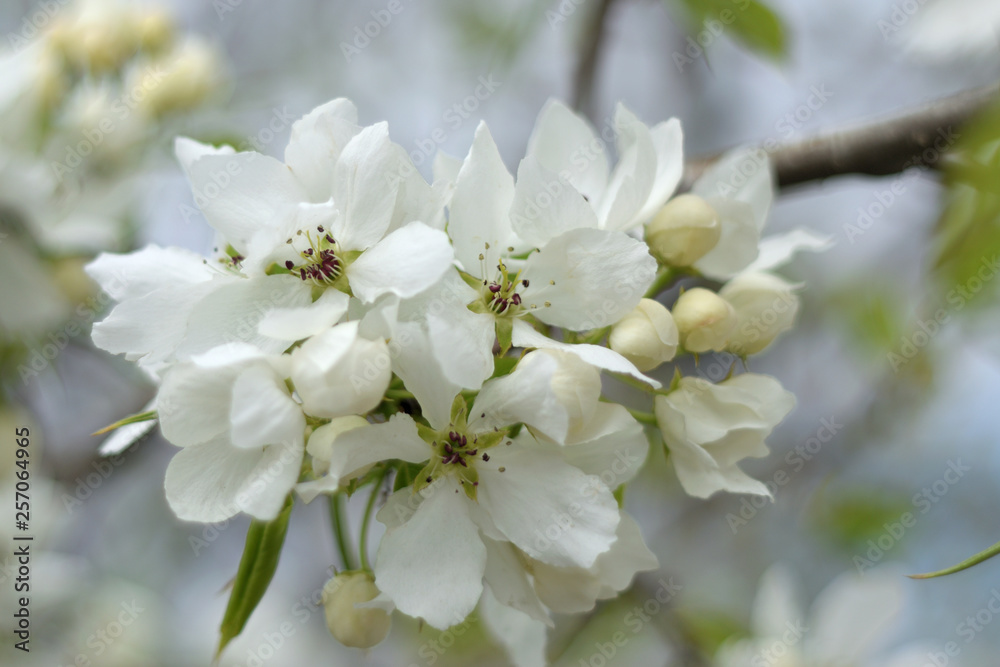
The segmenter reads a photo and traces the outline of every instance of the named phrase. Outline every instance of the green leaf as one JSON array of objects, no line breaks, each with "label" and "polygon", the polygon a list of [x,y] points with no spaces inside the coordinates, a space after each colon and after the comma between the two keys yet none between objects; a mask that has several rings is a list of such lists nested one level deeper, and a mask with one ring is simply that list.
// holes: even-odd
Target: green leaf
[{"label": "green leaf", "polygon": [[287,531],[289,519],[293,505],[293,498],[289,495],[281,512],[275,520],[269,522],[253,521],[248,531],[244,550],[234,582],[225,614],[220,629],[220,642],[216,654],[216,660],[230,641],[241,633],[246,623],[265,593],[275,573]]},{"label": "green leaf", "polygon": [[730,35],[756,52],[775,59],[781,59],[787,52],[787,39],[784,25],[780,17],[767,5],[757,0],[679,0],[694,25],[692,32],[699,33],[703,30],[721,29],[723,35]]},{"label": "green leaf", "polygon": [[496,319],[496,333],[500,348],[500,355],[503,356],[509,351],[512,345],[512,338],[513,320],[510,318],[505,317]]},{"label": "green leaf", "polygon": [[907,575],[913,579],[929,579],[953,574],[968,569],[997,555],[1000,554],[1000,541],[985,550],[949,568],[929,573],[913,575]]},{"label": "green leaf", "polygon": [[157,411],[154,410],[135,414],[124,418],[93,433],[93,436],[105,434],[109,432],[130,424],[143,422],[157,419]]}]

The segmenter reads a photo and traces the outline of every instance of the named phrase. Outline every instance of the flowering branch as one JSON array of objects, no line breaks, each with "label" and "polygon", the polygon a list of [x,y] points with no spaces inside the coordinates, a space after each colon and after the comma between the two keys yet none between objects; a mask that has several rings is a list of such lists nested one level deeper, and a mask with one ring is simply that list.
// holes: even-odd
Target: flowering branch
[{"label": "flowering branch", "polygon": [[[955,136],[952,129],[963,124],[997,98],[1000,86],[996,83],[963,92],[931,102],[917,110],[844,130],[822,134],[797,142],[774,146],[766,144],[760,148],[768,152],[776,173],[778,187],[785,188],[838,175],[859,174],[879,176],[899,173],[915,165],[937,169]],[[688,161],[681,190],[689,190],[694,181],[722,155],[718,154]],[[945,149],[940,148],[942,139],[947,143]]]}]

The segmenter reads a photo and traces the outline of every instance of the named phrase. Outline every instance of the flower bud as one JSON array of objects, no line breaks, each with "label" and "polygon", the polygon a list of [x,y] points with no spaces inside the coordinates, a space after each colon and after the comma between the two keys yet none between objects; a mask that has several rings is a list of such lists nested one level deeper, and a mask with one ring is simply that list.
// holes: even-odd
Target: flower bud
[{"label": "flower bud", "polygon": [[674,320],[679,331],[684,348],[689,352],[698,353],[709,351],[720,351],[724,349],[736,325],[736,315],[732,306],[718,295],[708,289],[694,288],[682,293],[672,311]]},{"label": "flower bud", "polygon": [[[307,451],[312,458],[312,469],[318,475],[325,475],[328,471],[335,440],[344,433],[370,424],[367,420],[357,414],[333,419],[332,421],[316,429],[309,438],[307,446]],[[362,475],[372,466],[368,466],[357,474]]]},{"label": "flower bud", "polygon": [[356,608],[356,604],[368,602],[377,597],[379,593],[370,574],[362,571],[340,573],[325,583],[322,595],[327,626],[332,635],[345,646],[364,649],[374,647],[387,636],[391,625],[391,617],[385,610],[378,608]]},{"label": "flower bud", "polygon": [[625,357],[643,372],[651,370],[674,357],[679,339],[678,329],[669,310],[657,301],[643,298],[636,307],[613,327],[609,337],[610,348]]},{"label": "flower bud", "polygon": [[150,116],[159,116],[168,113],[192,109],[200,105],[218,86],[222,78],[220,60],[213,49],[204,42],[189,40],[170,53],[159,59],[153,67],[145,66],[133,76],[133,90],[143,90],[142,106]]},{"label": "flower bud", "polygon": [[292,353],[291,377],[306,413],[315,417],[330,418],[361,414],[373,409],[380,403],[391,378],[391,361],[386,343],[382,340],[369,340],[358,335],[358,322],[348,322],[336,326],[309,339]]},{"label": "flower bud", "polygon": [[766,273],[745,273],[733,279],[720,290],[719,295],[733,307],[737,318],[737,324],[728,341],[727,349],[736,354],[745,356],[761,352],[780,334],[792,328],[799,305],[799,299],[794,293],[796,286],[775,275]]},{"label": "flower bud", "polygon": [[173,41],[174,33],[174,26],[173,21],[169,13],[161,9],[152,9],[138,19],[138,30],[140,47],[148,52],[155,53],[162,52]]},{"label": "flower bud", "polygon": [[660,210],[648,225],[646,231],[646,241],[653,256],[666,265],[680,267],[690,266],[714,248],[721,237],[721,224],[717,213],[707,201],[693,194],[683,194],[672,199]]}]

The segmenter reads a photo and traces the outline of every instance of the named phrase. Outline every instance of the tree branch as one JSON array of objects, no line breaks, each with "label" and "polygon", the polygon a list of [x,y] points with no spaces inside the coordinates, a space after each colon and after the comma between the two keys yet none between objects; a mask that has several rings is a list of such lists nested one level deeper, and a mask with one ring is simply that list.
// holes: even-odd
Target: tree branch
[{"label": "tree branch", "polygon": [[[784,188],[839,175],[856,174],[880,176],[899,173],[915,165],[938,168],[944,155],[959,134],[952,132],[996,99],[1000,89],[1000,84],[993,84],[937,100],[915,111],[835,132],[822,134],[798,142],[773,145],[771,141],[760,147],[768,153],[776,173],[778,188]],[[687,191],[698,177],[722,155],[718,154],[692,160],[687,164],[681,190]],[[947,145],[945,150],[939,149],[942,137]]]},{"label": "tree branch", "polygon": [[573,91],[573,107],[590,116],[596,71],[600,60],[600,55],[604,45],[606,36],[606,29],[605,25],[610,8],[615,0],[601,0],[593,13],[591,21],[583,35],[582,50],[574,76]]}]

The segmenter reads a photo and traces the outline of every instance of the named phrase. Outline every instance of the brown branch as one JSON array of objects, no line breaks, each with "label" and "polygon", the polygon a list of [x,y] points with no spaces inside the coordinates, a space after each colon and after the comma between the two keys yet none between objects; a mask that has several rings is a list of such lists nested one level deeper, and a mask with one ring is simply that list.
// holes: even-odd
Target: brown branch
[{"label": "brown branch", "polygon": [[[768,152],[776,174],[778,187],[783,188],[840,175],[853,174],[880,176],[900,173],[913,166],[936,168],[942,163],[941,139],[950,147],[957,135],[952,132],[996,99],[1000,89],[1000,84],[993,84],[937,100],[915,111],[835,132],[822,134],[799,142],[761,146]],[[721,154],[690,160],[686,167],[682,188],[685,192],[708,166],[718,160]]]},{"label": "brown branch", "polygon": [[606,23],[610,8],[615,0],[600,0],[583,37],[582,50],[574,76],[573,93],[573,106],[588,116],[591,110],[594,84],[601,53],[606,39]]}]

